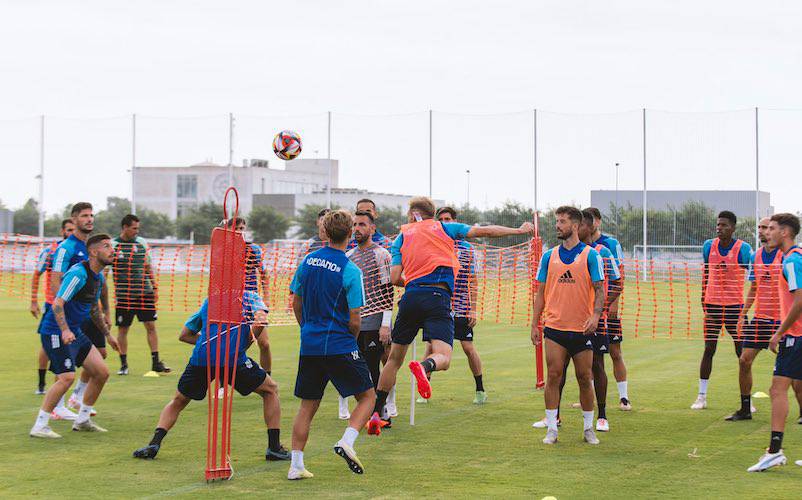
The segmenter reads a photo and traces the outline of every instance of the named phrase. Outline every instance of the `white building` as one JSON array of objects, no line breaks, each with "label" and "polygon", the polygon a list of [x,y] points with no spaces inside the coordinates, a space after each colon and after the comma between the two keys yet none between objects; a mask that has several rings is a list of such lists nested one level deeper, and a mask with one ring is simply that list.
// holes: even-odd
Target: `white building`
[{"label": "white building", "polygon": [[[253,199],[254,206],[270,206],[290,218],[296,216],[305,205],[319,205],[326,206],[328,201],[328,194],[324,188],[312,192],[275,194],[254,194]],[[331,202],[332,206],[353,210],[360,199],[371,199],[379,209],[383,207],[390,208],[400,208],[405,212],[409,201],[413,196],[407,195],[372,192],[364,189],[346,188],[335,188],[331,189]],[[433,200],[436,206],[444,205],[444,200]]]},{"label": "white building", "polygon": [[[146,208],[165,214],[174,220],[188,209],[209,201],[222,204],[224,194],[229,184],[229,167],[212,163],[202,163],[190,166],[152,167],[134,167],[134,198],[137,207]],[[338,161],[325,159],[298,159],[285,163],[285,169],[270,168],[267,160],[244,160],[242,166],[233,166],[233,184],[239,192],[239,214],[246,215],[252,210],[254,196],[276,194],[304,195],[326,190],[330,182],[333,189],[338,187]]]}]

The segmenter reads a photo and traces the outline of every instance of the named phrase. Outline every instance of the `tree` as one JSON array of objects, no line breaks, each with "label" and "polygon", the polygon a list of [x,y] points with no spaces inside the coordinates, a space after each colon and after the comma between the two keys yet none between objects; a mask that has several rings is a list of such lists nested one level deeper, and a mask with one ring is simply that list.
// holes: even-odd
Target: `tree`
[{"label": "tree", "polygon": [[[299,238],[306,239],[318,235],[317,220],[317,215],[319,211],[325,208],[325,205],[315,204],[309,204],[302,207],[294,220],[299,227],[297,235]],[[340,208],[336,206],[331,207],[334,209]]]},{"label": "tree", "polygon": [[290,224],[287,218],[272,207],[268,206],[257,206],[252,209],[248,218],[248,226],[253,234],[254,241],[264,243],[274,239],[284,238],[288,229]]},{"label": "tree", "polygon": [[22,207],[14,212],[13,219],[13,229],[15,233],[29,235],[39,235],[38,230],[39,210],[37,201],[33,198],[29,198]]},{"label": "tree", "polygon": [[375,222],[378,231],[386,235],[392,236],[398,234],[402,225],[408,223],[406,211],[399,206],[393,207],[382,206],[377,209],[378,214],[378,218]]},{"label": "tree", "polygon": [[[107,197],[107,209],[95,213],[95,231],[109,234],[113,236],[120,232],[122,218],[126,215],[131,213],[131,204],[128,199],[117,197]],[[175,234],[175,224],[166,215],[147,209],[143,208],[137,210],[137,216],[140,220],[140,235],[144,238],[152,238],[161,239]]]},{"label": "tree", "polygon": [[198,244],[209,244],[212,230],[219,224],[223,217],[222,211],[219,204],[212,202],[206,202],[190,210],[176,221],[177,236],[182,239],[189,239],[191,234],[194,234],[194,241]]},{"label": "tree", "polygon": [[[518,202],[506,201],[501,208],[495,208],[484,212],[485,221],[489,224],[498,225],[502,225],[510,227],[518,227],[525,222],[533,222],[534,218],[534,213],[532,209],[524,206]],[[531,236],[525,235],[521,235],[489,240],[486,243],[498,246],[510,246],[522,243],[529,240]]]}]

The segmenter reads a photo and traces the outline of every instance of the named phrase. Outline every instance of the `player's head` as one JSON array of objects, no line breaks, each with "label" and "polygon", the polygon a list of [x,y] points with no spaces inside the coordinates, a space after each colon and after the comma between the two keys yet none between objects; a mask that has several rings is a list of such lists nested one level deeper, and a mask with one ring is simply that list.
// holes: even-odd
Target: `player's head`
[{"label": "player's head", "polygon": [[220,223],[220,227],[228,228],[240,232],[244,232],[247,225],[245,219],[240,217],[236,217],[231,219],[225,219]]},{"label": "player's head", "polygon": [[94,228],[94,217],[92,204],[87,202],[78,202],[71,207],[71,218],[75,226],[76,230],[84,234],[90,234]]},{"label": "player's head", "polygon": [[455,222],[457,219],[457,213],[455,209],[449,206],[443,206],[438,209],[436,213],[436,217],[438,221],[443,222]]},{"label": "player's head", "polygon": [[316,223],[318,230],[318,236],[322,241],[327,241],[327,237],[324,230],[323,225],[323,220],[324,216],[331,212],[331,209],[327,208],[323,208],[318,212],[317,216]]},{"label": "player's head", "polygon": [[773,247],[781,247],[785,242],[788,246],[792,245],[800,230],[800,220],[796,215],[788,213],[781,213],[772,215],[767,232],[768,240],[769,245]]},{"label": "player's head", "polygon": [[578,230],[578,236],[580,240],[587,243],[592,237],[595,231],[595,219],[593,211],[589,208],[581,211],[582,221],[579,225]]},{"label": "player's head", "polygon": [[63,239],[68,238],[75,230],[75,225],[71,219],[64,219],[61,223],[61,234]]},{"label": "player's head", "polygon": [[556,220],[556,230],[558,239],[563,240],[570,238],[573,235],[578,235],[578,228],[582,221],[582,212],[574,206],[560,206],[555,210]]},{"label": "player's head", "polygon": [[414,197],[409,201],[408,220],[410,223],[415,222],[420,219],[421,220],[432,219],[435,215],[435,206],[430,198],[422,196]]},{"label": "player's head", "polygon": [[716,229],[716,233],[719,238],[730,239],[735,231],[737,223],[737,217],[733,212],[726,210],[720,212],[717,217]]},{"label": "player's head", "polygon": [[127,240],[131,240],[137,237],[139,233],[140,219],[136,215],[132,214],[127,214],[122,218],[121,223],[121,237]]},{"label": "player's head", "polygon": [[333,245],[339,245],[345,243],[351,236],[353,221],[352,215],[346,210],[333,210],[323,216],[322,223],[323,229],[328,241]]},{"label": "player's head", "polygon": [[595,207],[589,207],[584,210],[589,211],[593,218],[593,222],[594,232],[601,230],[602,219],[602,215],[599,209]]},{"label": "player's head", "polygon": [[370,241],[375,231],[375,220],[371,212],[365,211],[358,211],[354,214],[353,221],[353,237],[359,245],[369,241]]},{"label": "player's head", "polygon": [[90,259],[95,259],[104,266],[112,264],[114,257],[114,250],[111,243],[111,237],[107,234],[101,233],[90,236],[86,243]]},{"label": "player's head", "polygon": [[370,212],[374,219],[374,222],[378,217],[378,213],[374,201],[370,199],[364,198],[358,201],[356,205],[356,212],[364,211],[365,212]]},{"label": "player's head", "polygon": [[758,233],[759,241],[764,245],[768,243],[768,237],[767,233],[769,225],[771,218],[769,217],[765,217],[759,220],[758,227]]}]

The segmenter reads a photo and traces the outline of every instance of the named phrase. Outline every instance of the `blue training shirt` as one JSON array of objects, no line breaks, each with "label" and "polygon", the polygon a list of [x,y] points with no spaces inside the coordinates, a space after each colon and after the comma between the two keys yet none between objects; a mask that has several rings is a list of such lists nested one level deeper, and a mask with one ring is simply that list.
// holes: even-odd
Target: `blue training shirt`
[{"label": "blue training shirt", "polygon": [[[802,256],[796,253],[792,253],[782,257],[782,269],[783,275],[787,281],[789,291],[793,292],[802,286]],[[795,244],[792,248],[796,248]]]},{"label": "blue training shirt", "polygon": [[64,273],[74,265],[83,261],[88,260],[88,251],[85,242],[79,239],[75,235],[71,235],[66,239],[60,243],[56,250],[52,266],[52,271]]},{"label": "blue training shirt", "polygon": [[358,350],[356,339],[349,329],[350,310],[362,307],[365,301],[363,286],[363,274],[359,267],[350,260],[343,251],[328,246],[306,255],[297,269],[290,286],[292,292],[302,298],[302,317],[300,355],[304,356],[319,355],[335,355],[353,352]]},{"label": "blue training shirt", "polygon": [[[592,282],[604,281],[604,266],[601,255],[594,249],[590,247],[587,259],[587,266]],[[564,264],[568,265],[574,262],[576,258],[587,245],[581,242],[573,248],[569,250],[560,245],[559,247],[558,256]],[[546,251],[541,259],[536,278],[538,282],[545,283],[547,279],[550,260],[552,258],[553,248]]]},{"label": "blue training shirt", "polygon": [[[81,330],[81,325],[89,319],[92,306],[98,302],[104,280],[102,273],[96,274],[91,271],[87,265],[82,263],[72,267],[65,273],[56,297],[64,299],[64,312],[67,323],[71,331],[77,335]],[[56,321],[52,309],[47,309],[40,326],[39,333],[44,334],[59,334],[61,331]]]},{"label": "blue training shirt", "polygon": [[616,261],[616,265],[620,268],[622,264],[624,256],[622,247],[617,239],[609,235],[601,234],[601,236],[594,242],[594,246],[600,244],[610,250],[612,254]]},{"label": "blue training shirt", "polygon": [[[207,343],[208,303],[208,299],[206,299],[199,310],[189,317],[184,326],[191,331],[199,334],[188,363],[193,366],[207,366],[207,347],[211,345],[209,355],[213,365],[217,355],[218,337],[224,350],[227,342],[229,346],[228,365],[233,365],[235,353],[237,365],[245,364],[247,359],[246,352],[250,344],[251,332],[251,325],[247,323],[230,325],[224,331],[221,338],[218,334],[220,324],[214,323],[209,325],[208,338],[212,340]],[[252,318],[254,314],[260,310],[268,311],[261,298],[255,293],[246,291],[243,296],[243,316]],[[239,344],[235,350],[233,344],[237,338],[239,332]],[[225,360],[221,352],[220,366],[224,366]]]},{"label": "blue training shirt", "polygon": [[[776,248],[772,251],[768,251],[764,246],[762,254],[762,264],[766,265],[770,265],[773,261],[776,255],[780,248]],[[751,265],[748,276],[748,280],[752,282],[756,281],[755,274],[754,275],[756,261],[755,260],[757,252],[753,252],[750,259]]]},{"label": "blue training shirt", "polygon": [[[407,283],[405,287],[408,291],[423,285],[430,285],[440,283],[446,284],[449,292],[454,291],[454,276],[453,269],[449,267],[440,266],[431,273]],[[469,225],[455,222],[446,223],[440,222],[441,225],[448,236],[455,241],[462,240],[466,238],[471,228]],[[399,234],[395,239],[390,249],[392,258],[391,265],[402,265],[402,256],[403,234]]]},{"label": "blue training shirt", "polygon": [[604,264],[604,271],[605,275],[612,281],[621,279],[621,277],[616,259],[610,249],[604,246],[603,245],[599,252]]},{"label": "blue training shirt", "polygon": [[[750,267],[752,260],[752,248],[747,242],[743,241],[738,256],[738,263],[743,267]],[[709,263],[709,258],[712,247],[713,239],[709,239],[704,242],[702,251],[704,263]],[[726,256],[734,246],[737,239],[733,239],[733,241],[729,247],[724,247],[719,244],[719,251],[722,256]]]},{"label": "blue training shirt", "polygon": [[[460,263],[460,269],[458,273],[458,278],[455,283],[454,294],[457,300],[468,299],[470,290],[470,277],[474,275],[476,271],[475,258],[475,250],[471,244],[463,240],[456,241],[457,256]],[[464,303],[470,304],[469,300]]]},{"label": "blue training shirt", "polygon": [[260,247],[253,243],[248,243],[246,251],[245,289],[247,291],[258,292],[259,286],[259,277],[262,266],[262,251]]}]

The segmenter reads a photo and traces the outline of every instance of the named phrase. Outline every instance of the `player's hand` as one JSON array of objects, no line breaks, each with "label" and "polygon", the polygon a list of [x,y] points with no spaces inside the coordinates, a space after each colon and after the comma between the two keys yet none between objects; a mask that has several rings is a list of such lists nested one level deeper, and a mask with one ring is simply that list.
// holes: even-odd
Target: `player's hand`
[{"label": "player's hand", "polygon": [[476,326],[477,322],[477,318],[474,316],[470,316],[467,321],[468,327],[473,328]]},{"label": "player's hand", "polygon": [[536,323],[531,325],[531,332],[530,337],[532,342],[534,346],[539,346],[542,340],[541,332]]},{"label": "player's hand", "polygon": [[391,341],[391,333],[390,328],[386,326],[382,326],[379,330],[379,338],[380,342],[384,345],[389,345]]},{"label": "player's hand", "polygon": [[119,352],[119,345],[116,338],[112,335],[107,333],[106,337],[107,343],[111,346],[114,351]]},{"label": "player's hand", "polygon": [[586,336],[592,335],[596,332],[600,319],[600,315],[594,313],[586,322],[583,329],[583,334]]},{"label": "player's hand", "polygon": [[769,342],[769,348],[772,352],[776,354],[778,353],[778,348],[780,340],[781,342],[782,336],[777,333],[775,333],[771,338]]},{"label": "player's hand", "polygon": [[535,228],[534,224],[531,222],[523,222],[519,228],[519,233],[522,234],[534,234]]},{"label": "player's hand", "polygon": [[75,340],[75,336],[72,331],[68,329],[69,330],[63,331],[62,330],[61,336],[62,342],[64,345],[68,345],[74,341]]},{"label": "player's hand", "polygon": [[104,322],[108,330],[111,331],[112,326],[111,319],[109,312],[110,311],[104,311]]},{"label": "player's hand", "polygon": [[30,307],[29,310],[31,313],[33,317],[38,319],[40,313],[40,309],[38,303],[38,301],[31,301]]},{"label": "player's hand", "polygon": [[154,304],[158,304],[159,299],[159,295],[158,288],[154,287],[153,290]]}]

